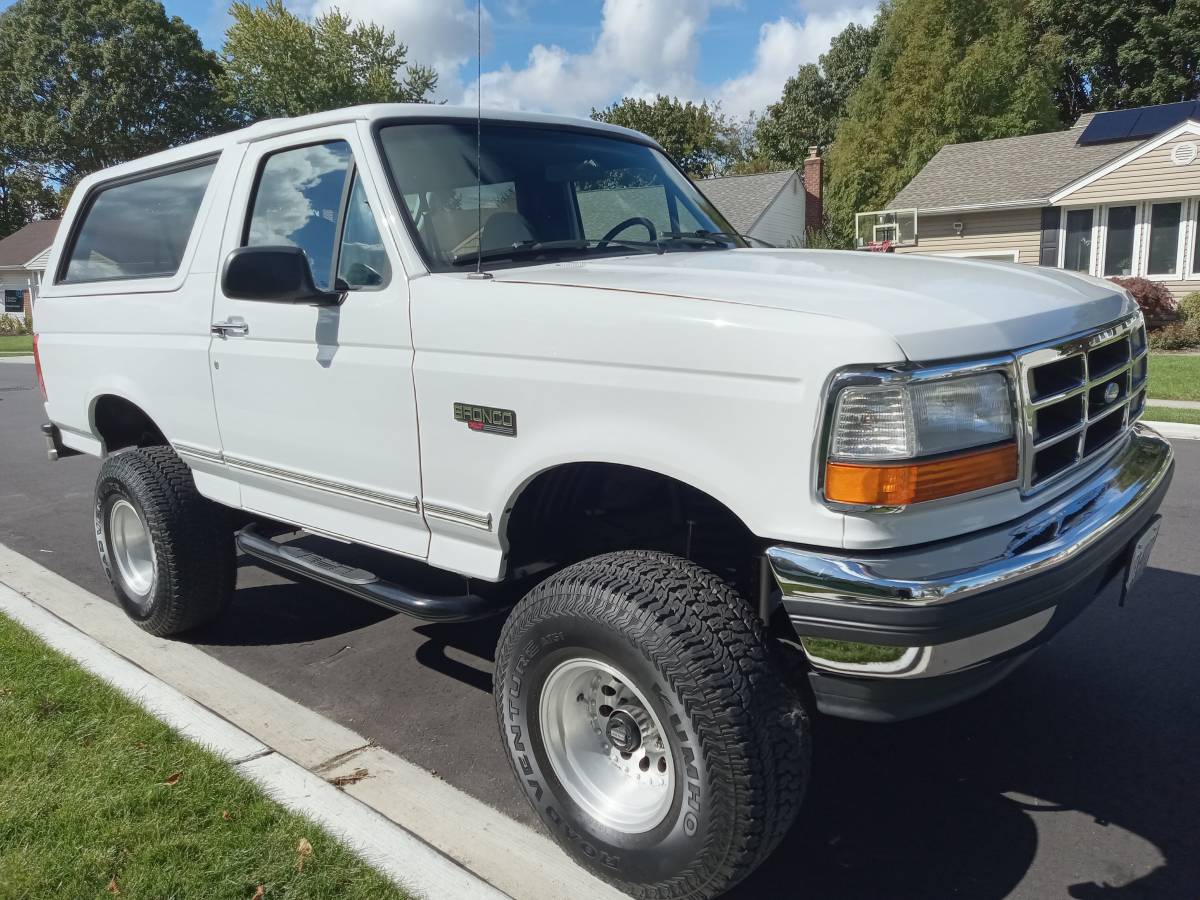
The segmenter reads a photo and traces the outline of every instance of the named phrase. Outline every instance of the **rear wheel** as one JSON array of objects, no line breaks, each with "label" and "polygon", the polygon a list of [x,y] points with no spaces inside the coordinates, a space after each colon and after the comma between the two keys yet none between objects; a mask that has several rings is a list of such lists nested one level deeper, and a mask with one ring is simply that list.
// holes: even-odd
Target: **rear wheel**
[{"label": "rear wheel", "polygon": [[152,447],[118,453],[105,459],[97,480],[95,504],[95,531],[100,558],[122,608],[143,629],[161,637],[194,629],[220,615],[232,598],[237,574],[231,523],[224,509],[198,494],[190,471],[170,447]]},{"label": "rear wheel", "polygon": [[793,821],[806,787],[810,753],[807,719],[797,697],[787,687],[764,639],[759,621],[741,597],[715,575],[683,559],[662,553],[635,551],[609,554],[574,565],[536,587],[517,607],[504,627],[497,656],[496,695],[500,729],[520,784],[548,828],[578,861],[635,897],[715,897],[742,879],[771,852]]}]

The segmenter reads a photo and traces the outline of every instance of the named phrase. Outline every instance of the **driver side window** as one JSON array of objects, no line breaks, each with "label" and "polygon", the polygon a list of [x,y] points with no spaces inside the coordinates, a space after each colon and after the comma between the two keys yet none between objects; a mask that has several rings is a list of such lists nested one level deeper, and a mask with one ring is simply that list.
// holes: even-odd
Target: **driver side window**
[{"label": "driver side window", "polygon": [[286,245],[301,247],[308,258],[315,284],[323,289],[369,290],[381,288],[389,281],[391,270],[378,226],[362,185],[349,144],[341,139],[276,151],[264,158],[254,193],[244,241],[245,246]]}]

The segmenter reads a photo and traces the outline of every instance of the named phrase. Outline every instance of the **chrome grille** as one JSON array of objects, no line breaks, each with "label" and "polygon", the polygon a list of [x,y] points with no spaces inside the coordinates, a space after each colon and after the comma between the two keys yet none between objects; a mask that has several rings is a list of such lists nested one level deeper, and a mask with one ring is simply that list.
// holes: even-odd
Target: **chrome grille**
[{"label": "chrome grille", "polygon": [[1144,409],[1147,368],[1145,329],[1137,316],[1105,328],[1021,353],[1017,359],[1023,414],[1022,486],[1031,492],[1069,474],[1072,470],[1107,447],[1127,431]]}]

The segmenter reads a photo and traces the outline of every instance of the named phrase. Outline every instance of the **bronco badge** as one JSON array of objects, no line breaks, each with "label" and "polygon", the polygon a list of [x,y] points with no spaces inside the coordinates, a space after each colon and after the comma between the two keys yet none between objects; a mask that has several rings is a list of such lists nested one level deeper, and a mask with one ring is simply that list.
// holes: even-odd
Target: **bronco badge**
[{"label": "bronco badge", "polygon": [[457,402],[452,405],[455,420],[465,422],[471,430],[516,437],[516,411]]}]

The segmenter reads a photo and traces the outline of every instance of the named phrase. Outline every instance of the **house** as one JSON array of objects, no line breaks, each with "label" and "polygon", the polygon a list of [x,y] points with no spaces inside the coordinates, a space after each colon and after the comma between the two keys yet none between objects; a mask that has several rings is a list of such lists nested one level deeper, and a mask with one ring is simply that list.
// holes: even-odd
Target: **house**
[{"label": "house", "polygon": [[781,247],[803,246],[807,228],[820,228],[823,220],[822,197],[821,189],[823,161],[813,147],[802,171],[786,170],[758,174],[729,176],[702,180],[696,185],[720,211],[738,233]]},{"label": "house", "polygon": [[34,221],[0,241],[0,288],[3,292],[3,305],[0,314],[16,317],[30,315],[44,274],[50,249],[59,225],[59,219]]},{"label": "house", "polygon": [[858,215],[858,246],[1058,267],[1104,277],[1137,275],[1162,282],[1177,297],[1200,289],[1200,102],[1187,102],[1084,115],[1069,129],[1051,133],[944,146],[896,197],[887,209]]}]

